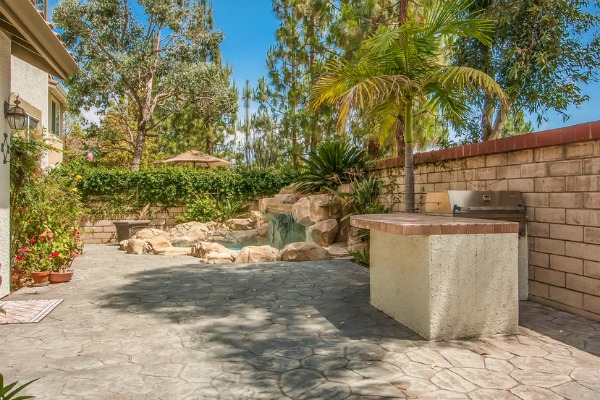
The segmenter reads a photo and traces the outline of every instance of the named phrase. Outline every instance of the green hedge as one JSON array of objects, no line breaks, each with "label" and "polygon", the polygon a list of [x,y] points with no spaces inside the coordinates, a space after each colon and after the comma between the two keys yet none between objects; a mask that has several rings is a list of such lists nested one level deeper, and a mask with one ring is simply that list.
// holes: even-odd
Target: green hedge
[{"label": "green hedge", "polygon": [[[282,188],[296,181],[298,176],[297,172],[272,170],[204,169],[163,167],[149,170],[134,171],[122,169],[71,169],[66,173],[77,176],[77,187],[85,204],[90,205],[88,213],[102,217],[122,215],[138,211],[149,205],[167,208],[190,204],[207,194],[218,201],[229,199],[244,202],[274,195]],[[103,209],[91,205],[102,203]]]}]

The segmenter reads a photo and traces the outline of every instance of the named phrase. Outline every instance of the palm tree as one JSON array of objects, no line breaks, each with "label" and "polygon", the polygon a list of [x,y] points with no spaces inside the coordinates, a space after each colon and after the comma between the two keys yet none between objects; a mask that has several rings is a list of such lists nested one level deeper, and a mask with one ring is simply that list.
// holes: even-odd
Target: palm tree
[{"label": "palm tree", "polygon": [[413,129],[413,119],[432,112],[439,113],[452,124],[465,117],[469,110],[465,102],[469,94],[476,90],[482,90],[488,95],[498,97],[504,107],[508,109],[508,100],[499,86],[488,74],[472,68],[444,64],[445,42],[460,37],[471,37],[485,44],[491,43],[487,33],[492,27],[492,21],[480,19],[475,15],[469,14],[468,10],[471,0],[440,0],[422,11],[418,18],[410,18],[401,26],[380,28],[376,34],[364,42],[357,54],[357,61],[351,62],[336,59],[329,62],[324,73],[313,87],[311,93],[311,106],[316,109],[323,104],[334,105],[338,111],[338,128],[344,131],[349,115],[359,109],[366,117],[375,121],[378,129],[385,133],[403,128],[405,143],[405,212],[410,213],[415,212],[414,193],[414,171],[413,156],[415,136]]}]

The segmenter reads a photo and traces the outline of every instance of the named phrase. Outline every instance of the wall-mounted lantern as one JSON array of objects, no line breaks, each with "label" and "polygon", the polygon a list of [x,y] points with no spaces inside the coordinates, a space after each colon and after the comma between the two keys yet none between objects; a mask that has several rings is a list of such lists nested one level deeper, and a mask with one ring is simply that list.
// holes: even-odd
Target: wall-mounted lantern
[{"label": "wall-mounted lantern", "polygon": [[[11,129],[14,130],[24,130],[26,126],[27,122],[27,114],[23,108],[19,106],[20,103],[18,94],[10,93],[8,100],[4,104],[4,114]],[[11,95],[15,95],[14,106],[11,107],[10,102]]]}]

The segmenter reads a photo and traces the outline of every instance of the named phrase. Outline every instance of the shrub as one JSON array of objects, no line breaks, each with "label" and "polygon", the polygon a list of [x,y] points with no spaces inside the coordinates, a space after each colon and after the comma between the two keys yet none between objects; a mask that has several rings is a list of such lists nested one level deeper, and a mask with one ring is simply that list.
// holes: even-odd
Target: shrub
[{"label": "shrub", "polygon": [[177,216],[176,220],[181,223],[193,221],[204,222],[214,221],[215,222],[224,222],[229,219],[234,218],[240,214],[243,210],[245,208],[243,204],[232,199],[226,198],[219,202],[214,198],[208,195],[201,195],[199,199],[188,205],[186,212]]},{"label": "shrub", "polygon": [[267,170],[215,169],[199,169],[180,167],[163,167],[139,171],[120,169],[113,170],[84,168],[80,166],[62,168],[62,173],[67,175],[80,174],[82,178],[77,185],[83,201],[89,208],[89,213],[94,219],[113,218],[138,213],[147,205],[161,207],[192,206],[197,209],[197,215],[203,215],[199,208],[202,203],[209,204],[207,198],[212,198],[215,204],[220,204],[231,198],[241,203],[276,194],[281,188],[295,182],[298,173],[289,171]]},{"label": "shrub", "polygon": [[340,184],[352,181],[355,176],[363,173],[367,159],[367,154],[361,149],[339,140],[328,140],[320,143],[315,151],[310,152],[308,158],[303,160],[303,171],[299,177],[299,181],[298,190],[304,193],[318,192],[324,189],[333,189]]},{"label": "shrub", "polygon": [[195,201],[187,206],[186,212],[177,216],[176,215],[176,220],[181,223],[190,221],[205,222],[214,221],[214,217],[217,213],[217,204],[215,200],[208,195],[203,194]]},{"label": "shrub", "polygon": [[13,288],[18,288],[28,273],[38,270],[63,270],[69,267],[74,257],[81,251],[81,242],[78,235],[79,224],[82,214],[82,207],[76,185],[78,181],[77,176],[70,176],[52,171],[44,174],[39,168],[38,163],[45,146],[40,138],[32,137],[28,140],[16,137],[12,139],[11,152],[11,258],[13,262]]}]

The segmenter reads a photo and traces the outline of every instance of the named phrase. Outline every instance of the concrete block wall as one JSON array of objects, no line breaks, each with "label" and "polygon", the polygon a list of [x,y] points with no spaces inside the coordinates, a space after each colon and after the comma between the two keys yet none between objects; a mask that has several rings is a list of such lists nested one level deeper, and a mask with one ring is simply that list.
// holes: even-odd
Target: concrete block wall
[{"label": "concrete block wall", "polygon": [[[117,239],[116,230],[112,220],[105,220],[93,221],[88,218],[84,218],[81,222],[80,226],[84,243],[91,244],[105,244],[116,243]],[[123,218],[115,219],[114,221],[126,219],[147,219],[151,221],[150,226],[157,229],[166,230],[170,229],[177,224],[176,216],[185,212],[185,207],[176,207],[167,209],[155,207],[151,207],[148,211],[147,217],[133,216],[128,216]]]},{"label": "concrete block wall", "polygon": [[[600,321],[600,121],[563,128],[457,147],[415,155],[415,187],[417,208],[424,210],[425,193],[433,191],[456,190],[514,190],[523,192],[528,217],[529,251],[529,283],[530,299],[560,309]],[[395,211],[404,211],[404,182],[403,159],[391,159],[378,162],[374,172],[386,183],[383,198]]]}]

